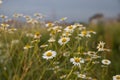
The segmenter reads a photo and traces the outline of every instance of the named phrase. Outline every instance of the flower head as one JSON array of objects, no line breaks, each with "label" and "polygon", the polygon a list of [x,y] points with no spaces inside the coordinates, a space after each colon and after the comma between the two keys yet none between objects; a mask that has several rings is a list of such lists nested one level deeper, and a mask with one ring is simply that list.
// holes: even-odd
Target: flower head
[{"label": "flower head", "polygon": [[56,24],[52,23],[48,23],[47,22],[46,27],[52,27]]},{"label": "flower head", "polygon": [[69,40],[70,42],[70,38],[68,37],[61,37],[63,38],[59,39],[58,43],[61,45],[66,44]]},{"label": "flower head", "polygon": [[62,21],[63,21],[67,19],[67,17],[64,17],[59,20]]},{"label": "flower head", "polygon": [[34,36],[35,39],[39,39],[41,36],[42,35],[38,32],[36,32]]},{"label": "flower head", "polygon": [[51,37],[51,38],[47,41],[51,43],[55,42],[55,39]]},{"label": "flower head", "polygon": [[100,41],[97,47],[98,51],[104,51],[104,47],[105,43],[101,41]]},{"label": "flower head", "polygon": [[84,37],[91,37],[90,33],[88,32],[90,31],[83,30],[79,35],[78,33],[79,36]]},{"label": "flower head", "polygon": [[90,56],[92,56],[96,55],[96,52],[92,51],[88,51],[88,53],[86,53]]},{"label": "flower head", "polygon": [[34,46],[26,45],[25,44],[24,49],[29,49],[33,47]]},{"label": "flower head", "polygon": [[107,59],[103,59],[102,62],[104,65],[108,65],[111,64],[111,61]]},{"label": "flower head", "polygon": [[[5,19],[8,17],[4,15],[0,15],[0,18]],[[2,1],[1,0],[1,2],[2,2]]]},{"label": "flower head", "polygon": [[12,29],[8,29],[9,33],[12,33],[16,31],[18,29],[14,28],[10,28]]},{"label": "flower head", "polygon": [[48,46],[47,44],[44,44],[40,46],[40,48],[44,48]]},{"label": "flower head", "polygon": [[120,80],[120,75],[115,75],[117,76],[113,76],[113,80]]},{"label": "flower head", "polygon": [[84,60],[82,58],[74,57],[75,58],[71,58],[70,61],[71,62],[76,66],[80,66],[80,63],[84,63]]},{"label": "flower head", "polygon": [[78,77],[84,79],[86,78],[86,75],[82,74],[78,74]]},{"label": "flower head", "polygon": [[67,26],[64,30],[67,32],[73,32],[76,27],[75,25],[69,25],[71,26]]},{"label": "flower head", "polygon": [[49,50],[45,52],[42,57],[44,57],[42,58],[49,60],[47,59],[51,59],[56,56],[57,53],[55,51]]}]

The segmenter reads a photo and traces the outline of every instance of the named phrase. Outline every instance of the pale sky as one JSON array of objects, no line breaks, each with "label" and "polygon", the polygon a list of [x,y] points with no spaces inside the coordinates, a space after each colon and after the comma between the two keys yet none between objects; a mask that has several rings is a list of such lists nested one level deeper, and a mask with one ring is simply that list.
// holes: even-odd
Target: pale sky
[{"label": "pale sky", "polygon": [[3,4],[0,7],[0,14],[4,14],[10,16],[14,13],[22,13],[27,15],[31,15],[37,12],[39,12],[48,16],[47,17],[46,19],[52,19],[53,17],[57,17],[55,18],[58,19],[62,17],[68,17],[68,20],[71,21],[86,21],[93,15],[97,13],[102,13],[107,17],[116,17],[120,12],[120,0],[3,0]]}]

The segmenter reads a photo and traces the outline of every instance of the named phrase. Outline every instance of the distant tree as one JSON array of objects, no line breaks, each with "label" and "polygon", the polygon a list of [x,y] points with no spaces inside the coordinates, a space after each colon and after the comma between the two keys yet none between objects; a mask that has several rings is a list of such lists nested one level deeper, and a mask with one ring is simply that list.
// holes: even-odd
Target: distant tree
[{"label": "distant tree", "polygon": [[120,13],[119,12],[117,19],[119,23],[120,21]]},{"label": "distant tree", "polygon": [[101,13],[98,13],[96,14],[91,17],[90,18],[89,20],[91,21],[93,19],[99,19],[104,17],[105,16]]}]

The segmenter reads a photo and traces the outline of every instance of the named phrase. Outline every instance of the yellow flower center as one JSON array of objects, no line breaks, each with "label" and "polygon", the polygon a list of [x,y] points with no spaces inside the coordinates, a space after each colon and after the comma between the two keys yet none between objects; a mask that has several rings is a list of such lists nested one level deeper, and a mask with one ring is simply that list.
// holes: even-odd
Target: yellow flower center
[{"label": "yellow flower center", "polygon": [[8,27],[10,25],[6,24],[1,24],[2,27]]},{"label": "yellow flower center", "polygon": [[24,46],[27,48],[30,48],[30,46],[28,45]]},{"label": "yellow flower center", "polygon": [[38,32],[34,35],[39,36],[41,34]]},{"label": "yellow flower center", "polygon": [[73,29],[73,27],[71,26],[67,27],[70,29]]},{"label": "yellow flower center", "polygon": [[99,45],[99,48],[103,48],[103,46],[101,45]]},{"label": "yellow flower center", "polygon": [[62,42],[66,42],[67,40],[68,39],[64,38],[63,37]]},{"label": "yellow flower center", "polygon": [[52,52],[47,52],[46,56],[50,57],[51,55],[52,57]]},{"label": "yellow flower center", "polygon": [[80,58],[74,58],[75,62],[78,62],[76,63],[80,62]]},{"label": "yellow flower center", "polygon": [[106,60],[103,62],[108,63],[108,61]]},{"label": "yellow flower center", "polygon": [[52,31],[51,34],[54,35],[57,33],[54,31]]},{"label": "yellow flower center", "polygon": [[85,35],[87,34],[87,31],[82,31],[82,34]]},{"label": "yellow flower center", "polygon": [[91,56],[92,55],[96,54],[94,52],[90,52]]},{"label": "yellow flower center", "polygon": [[116,80],[117,78],[119,80],[120,78],[120,76],[116,76]]},{"label": "yellow flower center", "polygon": [[69,36],[69,32],[66,32],[66,36]]},{"label": "yellow flower center", "polygon": [[50,27],[54,25],[52,23],[48,23],[49,28]]},{"label": "yellow flower center", "polygon": [[90,30],[91,33],[95,31],[91,30]]}]

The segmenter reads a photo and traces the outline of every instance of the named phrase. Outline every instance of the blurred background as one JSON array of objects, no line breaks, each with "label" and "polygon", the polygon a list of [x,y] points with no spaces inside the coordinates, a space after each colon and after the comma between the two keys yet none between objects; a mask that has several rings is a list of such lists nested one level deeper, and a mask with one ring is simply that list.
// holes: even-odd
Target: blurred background
[{"label": "blurred background", "polygon": [[99,41],[105,41],[106,43],[106,47],[111,49],[111,51],[108,55],[108,57],[111,61],[112,62],[110,70],[110,75],[112,76],[118,74],[120,74],[120,0],[4,0],[0,0],[0,15],[6,15],[9,17],[10,17],[15,13],[21,13],[23,14],[32,16],[35,13],[41,13],[45,15],[46,15],[46,20],[51,20],[49,21],[57,20],[60,18],[64,17],[68,17],[67,21],[65,22],[71,23],[75,22],[79,22],[83,23],[88,27],[91,29],[95,30],[97,33],[97,34],[94,38],[94,40]]},{"label": "blurred background", "polygon": [[97,13],[104,15],[104,16],[107,20],[109,18],[114,19],[118,17],[119,15],[120,17],[120,0],[113,0],[115,1],[111,0],[34,0],[36,1],[32,0],[1,0],[2,2],[2,4],[0,6],[0,14],[4,14],[9,16],[15,13],[20,13],[24,14],[31,15],[37,12],[41,13],[45,15],[46,15],[46,19],[54,20],[58,19],[62,17],[68,17],[68,21],[73,22],[71,21],[75,21],[88,22],[90,17],[96,15],[94,14],[99,14]]}]

